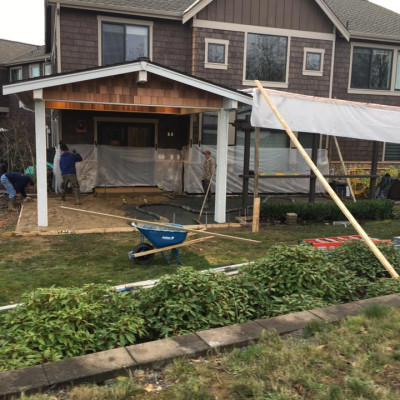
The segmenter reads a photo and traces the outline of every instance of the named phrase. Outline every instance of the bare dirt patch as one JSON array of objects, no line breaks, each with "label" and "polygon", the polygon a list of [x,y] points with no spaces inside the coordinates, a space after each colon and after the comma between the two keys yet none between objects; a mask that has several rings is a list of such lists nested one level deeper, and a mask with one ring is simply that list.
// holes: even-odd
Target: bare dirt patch
[{"label": "bare dirt patch", "polygon": [[91,194],[87,195],[82,195],[81,204],[77,207],[73,196],[67,197],[66,201],[62,202],[57,195],[49,195],[48,200],[48,226],[44,228],[38,228],[37,223],[37,205],[36,200],[32,202],[24,203],[22,209],[18,224],[15,229],[17,233],[41,231],[75,231],[93,229],[124,228],[129,227],[129,221],[101,215],[97,215],[61,208],[63,206],[81,210],[93,211],[98,213],[107,214],[125,217],[124,205],[137,205],[149,202],[154,202],[165,201],[166,197],[162,195],[132,194],[106,194],[96,195]]}]

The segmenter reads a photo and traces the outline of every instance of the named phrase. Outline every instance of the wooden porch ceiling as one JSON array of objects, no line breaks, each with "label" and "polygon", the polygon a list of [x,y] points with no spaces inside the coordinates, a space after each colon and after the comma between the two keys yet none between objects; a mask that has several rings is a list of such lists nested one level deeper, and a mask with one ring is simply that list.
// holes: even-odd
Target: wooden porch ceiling
[{"label": "wooden porch ceiling", "polygon": [[148,74],[147,82],[137,83],[137,73],[130,73],[121,75],[67,84],[43,89],[43,98],[45,102],[45,107],[51,109],[60,109],[94,111],[112,111],[136,113],[149,113],[182,115],[220,109],[223,105],[223,98],[215,94],[152,74]]}]

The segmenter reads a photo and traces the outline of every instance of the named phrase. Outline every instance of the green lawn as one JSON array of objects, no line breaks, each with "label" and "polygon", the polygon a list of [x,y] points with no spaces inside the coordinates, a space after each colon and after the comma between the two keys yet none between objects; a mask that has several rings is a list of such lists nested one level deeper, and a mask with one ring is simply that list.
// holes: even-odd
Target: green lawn
[{"label": "green lawn", "polygon": [[[145,266],[138,266],[129,259],[127,254],[140,240],[138,233],[123,234],[97,234],[19,238],[13,237],[2,237],[0,249],[0,305],[5,305],[11,302],[18,302],[20,295],[38,287],[47,287],[53,285],[65,287],[70,286],[80,286],[85,283],[103,283],[115,285],[157,278],[165,274],[173,273],[176,267],[168,266],[160,254],[156,254],[152,264]],[[217,230],[222,233],[261,240],[262,244],[256,244],[217,238],[189,247],[182,247],[181,258],[184,265],[200,270],[255,260],[261,258],[273,244],[280,243],[296,244],[300,239],[328,236],[348,235],[357,233],[351,227],[335,226],[322,224],[290,226],[284,225],[274,225],[262,226],[259,233],[253,235],[248,229],[226,230]],[[369,235],[383,239],[391,239],[395,236],[400,236],[400,220],[367,222],[363,226]]]}]

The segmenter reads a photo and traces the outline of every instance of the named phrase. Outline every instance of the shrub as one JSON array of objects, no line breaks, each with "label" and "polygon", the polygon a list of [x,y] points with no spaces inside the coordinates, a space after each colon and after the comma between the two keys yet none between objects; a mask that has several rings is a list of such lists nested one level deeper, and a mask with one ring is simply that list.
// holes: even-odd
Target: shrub
[{"label": "shrub", "polygon": [[368,298],[377,297],[387,295],[400,293],[400,279],[395,280],[391,278],[381,278],[373,282],[369,282],[369,283],[366,289],[366,293],[365,297]]},{"label": "shrub", "polygon": [[228,325],[246,321],[255,313],[248,305],[249,294],[246,289],[237,284],[224,274],[216,273],[199,273],[188,267],[181,267],[175,275],[163,277],[153,288],[141,293],[141,308],[145,310],[147,323],[154,337],[165,337],[182,334],[212,327]]},{"label": "shrub", "polygon": [[[371,281],[384,277],[390,277],[390,275],[369,248],[363,241],[351,241],[344,243],[331,253],[331,261],[349,270],[353,271],[360,277],[366,278]],[[391,264],[395,266],[400,265],[400,253],[392,243],[386,243],[382,242],[377,244],[378,248]]]},{"label": "shrub", "polygon": [[295,294],[307,295],[325,301],[341,301],[355,299],[362,285],[353,273],[331,262],[328,255],[306,244],[301,244],[297,246],[277,245],[272,247],[267,256],[243,270],[243,274],[247,275],[247,279],[252,279],[254,286],[258,288],[259,292],[264,292],[271,296],[278,297],[289,296]]},{"label": "shrub", "polygon": [[25,304],[0,316],[0,350],[1,370],[36,364],[108,349],[134,343],[145,334],[144,321],[131,293],[111,293],[106,285],[86,285],[81,288],[60,288],[38,289],[22,298]]},{"label": "shrub", "polygon": [[[343,220],[345,218],[338,206],[334,203],[290,203],[262,202],[260,210],[260,217],[272,220],[277,220],[284,221],[286,218],[286,213],[296,213],[301,220],[310,221],[326,221]],[[378,200],[363,200],[356,203],[350,202],[345,202],[346,206],[356,219],[369,220],[381,220],[394,218],[394,202],[390,200],[382,199]]]}]

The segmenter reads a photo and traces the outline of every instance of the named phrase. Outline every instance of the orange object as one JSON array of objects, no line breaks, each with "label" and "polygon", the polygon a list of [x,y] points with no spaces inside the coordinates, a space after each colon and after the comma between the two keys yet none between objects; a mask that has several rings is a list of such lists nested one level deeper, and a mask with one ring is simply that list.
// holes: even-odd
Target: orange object
[{"label": "orange object", "polygon": [[[346,242],[353,240],[362,241],[361,235],[351,235],[347,236],[328,237],[309,239],[304,239],[299,242],[304,242],[311,245],[319,250],[330,250],[335,248]],[[372,242],[376,243],[383,242],[392,242],[389,240],[382,240],[375,238],[371,238]]]}]

